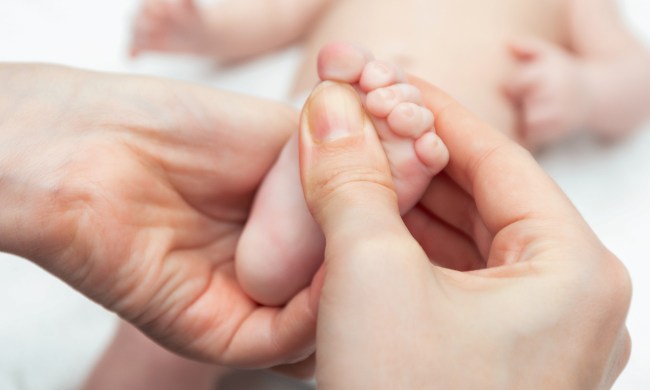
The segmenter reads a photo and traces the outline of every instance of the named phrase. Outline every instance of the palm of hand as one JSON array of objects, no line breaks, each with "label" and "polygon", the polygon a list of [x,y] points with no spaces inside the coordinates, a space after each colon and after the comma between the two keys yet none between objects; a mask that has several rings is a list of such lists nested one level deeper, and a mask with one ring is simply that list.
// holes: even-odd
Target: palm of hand
[{"label": "palm of hand", "polygon": [[[295,130],[295,113],[284,106],[183,84],[150,79],[88,75],[69,89],[68,99],[56,96],[69,104],[60,116],[62,120],[50,128],[48,134],[34,136],[48,139],[45,151],[54,185],[48,225],[44,227],[44,240],[32,257],[39,257],[43,266],[98,302],[135,324],[164,345],[192,356],[223,363],[251,366],[270,366],[305,355],[311,347],[314,322],[306,291],[300,294],[284,308],[261,308],[242,291],[234,275],[234,252],[256,190],[290,132]],[[65,69],[58,77],[67,77]]]}]

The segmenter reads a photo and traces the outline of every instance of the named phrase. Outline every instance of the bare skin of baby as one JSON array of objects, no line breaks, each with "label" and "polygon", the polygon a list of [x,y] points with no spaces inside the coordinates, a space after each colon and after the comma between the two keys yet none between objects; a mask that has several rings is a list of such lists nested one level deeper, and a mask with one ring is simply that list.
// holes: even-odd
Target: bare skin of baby
[{"label": "bare skin of baby", "polygon": [[133,56],[148,52],[194,53],[227,62],[249,58],[298,41],[304,42],[304,61],[295,79],[294,92],[299,95],[313,87],[317,80],[316,65],[317,53],[325,43],[333,41],[353,41],[370,49],[378,58],[395,63],[407,71],[443,88],[494,126],[511,134],[533,150],[554,142],[578,130],[588,129],[608,138],[616,138],[629,132],[648,115],[648,108],[640,103],[650,97],[650,76],[645,71],[650,63],[650,56],[645,48],[627,29],[620,17],[615,0],[437,0],[431,1],[405,0],[224,0],[210,6],[200,7],[192,0],[144,0],[136,20],[132,51]]}]

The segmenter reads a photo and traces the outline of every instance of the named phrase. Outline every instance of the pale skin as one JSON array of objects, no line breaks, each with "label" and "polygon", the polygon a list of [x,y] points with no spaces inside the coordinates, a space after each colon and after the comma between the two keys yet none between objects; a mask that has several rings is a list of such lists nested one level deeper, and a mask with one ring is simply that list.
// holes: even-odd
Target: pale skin
[{"label": "pale skin", "polygon": [[646,70],[650,65],[650,52],[628,32],[619,16],[615,2],[608,0],[573,0],[568,2],[569,14],[569,44],[567,48],[558,46],[537,38],[514,39],[510,44],[510,49],[519,65],[517,72],[504,83],[505,91],[522,110],[523,131],[522,136],[525,144],[533,149],[555,143],[580,130],[591,130],[602,139],[615,140],[627,135],[650,116],[650,106],[646,103],[650,97],[650,76]]},{"label": "pale skin", "polygon": [[[135,21],[132,53],[140,54],[152,51],[192,53],[209,56],[225,61],[239,61],[301,40],[305,45],[304,62],[296,76],[294,92],[301,95],[317,82],[316,65],[317,54],[323,45],[334,40],[352,40],[370,48],[380,58],[392,62],[449,91],[486,121],[534,149],[553,143],[580,129],[587,128],[606,138],[618,138],[632,130],[650,114],[650,108],[637,102],[646,102],[650,89],[650,76],[645,71],[650,65],[649,53],[626,27],[620,17],[615,0],[563,0],[525,1],[517,0],[467,1],[441,0],[427,2],[395,0],[378,2],[370,0],[248,0],[226,1],[200,8],[191,0],[168,1],[145,0]],[[363,28],[359,28],[358,15],[363,15]],[[481,64],[481,72],[475,72],[475,64]],[[582,108],[578,116],[575,107]]]},{"label": "pale skin", "polygon": [[[650,54],[624,26],[613,0],[547,0],[541,1],[501,0],[441,0],[425,2],[413,0],[316,0],[226,1],[202,8],[188,0],[173,3],[147,0],[136,19],[133,49],[139,53],[147,51],[191,52],[211,56],[226,61],[239,60],[300,40],[305,46],[304,60],[295,78],[294,92],[299,95],[324,76],[316,72],[318,54],[324,44],[333,40],[354,40],[369,48],[380,58],[434,83],[449,92],[490,124],[516,139],[531,150],[540,149],[588,128],[603,139],[615,139],[630,132],[650,114]],[[306,212],[298,190],[295,145],[289,146],[262,188],[240,247],[237,271],[247,293],[260,303],[282,304],[308,284],[322,257],[322,236]],[[193,42],[212,42],[199,50],[189,44],[180,49],[175,43],[180,36]],[[402,203],[404,189],[418,194],[420,187],[400,182],[396,185]],[[194,23],[184,23],[179,15],[193,15]],[[358,15],[364,15],[361,29]],[[285,221],[281,215],[294,215]],[[192,31],[192,37],[181,34]]]},{"label": "pale skin", "polygon": [[[343,77],[348,80],[349,88],[357,95],[350,105],[363,104],[368,111],[363,122],[376,129],[389,156],[394,178],[399,183],[400,207],[404,214],[417,203],[433,176],[447,164],[448,152],[433,130],[433,114],[421,104],[420,91],[407,82],[403,71],[389,63],[372,60],[372,55],[354,46],[343,44],[332,44],[322,50],[321,72],[324,81]],[[257,199],[250,215],[250,221],[266,220],[274,225],[271,231],[253,230],[248,224],[239,239],[235,255],[237,279],[246,293],[262,304],[273,305],[283,304],[294,296],[297,290],[307,286],[320,263],[324,247],[319,229],[306,208],[297,170],[297,132],[291,140],[280,155],[273,171],[269,172],[256,195]],[[122,387],[137,388],[150,377],[150,386],[174,388],[174,381],[150,375],[147,364],[143,365],[140,376],[133,370],[125,371],[119,369],[123,357],[133,355],[123,351],[132,349],[134,334],[123,328],[90,377],[86,386],[90,389],[109,388],[117,382]],[[195,379],[202,372],[201,378],[214,378],[211,370],[187,364],[152,346],[147,348],[153,360],[170,367],[166,374],[183,372],[174,362],[186,367],[186,376]],[[283,187],[283,205],[268,205],[268,201],[276,198],[266,195],[279,185]],[[289,259],[303,260],[298,262],[287,261],[282,268],[264,267],[268,265],[274,266],[277,256]],[[293,236],[297,241],[288,243],[282,234],[294,230],[301,233]],[[260,242],[259,237],[280,235],[282,245],[270,239]],[[289,374],[303,376],[303,367],[289,367]],[[303,204],[302,213],[295,213],[296,205]],[[284,217],[286,213],[292,214],[291,220]],[[275,293],[272,297],[268,292],[269,287]],[[252,227],[268,227],[258,223]],[[274,284],[263,283],[272,279]],[[285,220],[290,226],[282,226]],[[288,280],[286,273],[293,275]],[[246,261],[254,258],[255,262]]]},{"label": "pale skin", "polygon": [[1,64],[0,71],[0,193],[4,204],[0,221],[0,250],[30,259],[102,305],[115,312],[162,345],[178,353],[213,363],[244,367],[268,367],[304,358],[313,352],[315,316],[308,289],[298,295],[284,308],[268,308],[257,305],[243,292],[234,274],[234,253],[256,189],[297,123],[295,110],[279,104],[172,81],[94,73],[53,66]]},{"label": "pale skin", "polygon": [[[312,0],[226,1],[204,9],[187,0],[175,3],[147,0],[136,18],[132,53],[138,55],[148,51],[183,52],[210,56],[222,61],[239,61],[299,41],[304,42],[305,56],[294,83],[294,93],[299,96],[317,81],[317,54],[323,45],[332,40],[353,40],[371,48],[378,58],[391,61],[447,90],[484,120],[532,150],[540,149],[586,129],[604,139],[616,139],[629,133],[650,114],[650,72],[650,55],[622,23],[614,0],[567,0],[525,1],[518,0],[468,1],[445,0],[431,1]],[[303,206],[293,208],[297,223],[282,230],[294,232],[273,242],[277,252],[292,254],[272,259],[258,255],[269,252],[263,238],[271,221],[278,223],[274,210],[288,210],[301,203],[296,178],[297,166],[294,162],[275,167],[275,171],[284,171],[285,178],[266,185],[266,203],[261,196],[256,205],[258,210],[270,210],[265,217],[251,222],[238,264],[240,276],[249,295],[261,302],[280,304],[309,283],[321,257],[323,238]],[[306,247],[318,249],[310,251],[296,247],[295,242],[305,243],[304,236],[311,237]],[[295,145],[290,145],[294,150],[284,154],[296,157]],[[364,15],[361,29],[358,15]]]},{"label": "pale skin", "polygon": [[[320,388],[327,389],[540,388],[565,389],[610,389],[629,359],[630,339],[624,323],[631,296],[630,279],[623,265],[600,242],[565,195],[541,169],[529,153],[487,125],[440,91],[421,81],[425,101],[437,117],[437,132],[449,148],[451,160],[443,178],[436,178],[416,209],[401,219],[388,162],[375,132],[354,126],[351,118],[348,134],[329,139],[314,131],[314,122],[322,119],[320,98],[328,101],[331,109],[325,114],[338,123],[351,115],[331,101],[337,96],[318,92],[306,103],[311,117],[302,120],[300,145],[303,185],[310,210],[323,229],[327,243],[323,273],[319,272],[318,285],[322,285],[318,322],[316,379]],[[465,268],[468,261],[487,266],[467,273],[452,270]],[[468,253],[464,246],[473,248],[475,257],[450,256],[448,251]],[[331,171],[340,172],[333,181]]]},{"label": "pale skin", "polygon": [[142,335],[136,328],[129,324],[123,323],[118,328],[113,341],[102,357],[95,370],[89,375],[83,387],[94,390],[131,389],[215,389],[215,385],[219,379],[229,372],[227,368],[216,367],[208,363],[195,361],[173,354]]},{"label": "pale skin", "polygon": [[[599,241],[567,198],[535,162],[531,155],[426,82],[412,79],[424,94],[423,101],[437,118],[437,133],[450,150],[450,164],[432,183],[417,208],[401,218],[388,159],[372,122],[356,126],[364,111],[361,103],[350,105],[359,96],[348,86],[330,83],[319,87],[308,102],[300,133],[301,171],[306,199],[327,240],[326,262],[311,291],[303,292],[283,309],[253,307],[226,270],[235,245],[216,236],[208,237],[216,246],[209,259],[225,258],[216,272],[205,274],[201,253],[182,239],[183,232],[194,237],[223,225],[217,216],[220,204],[245,215],[249,206],[236,207],[225,194],[235,194],[237,201],[258,184],[271,162],[262,157],[271,144],[279,148],[288,135],[283,126],[295,118],[280,105],[180,83],[139,77],[107,75],[49,66],[0,65],[0,136],[7,147],[0,149],[0,189],[5,205],[0,223],[0,248],[33,260],[95,300],[122,315],[170,349],[216,363],[260,367],[301,358],[312,350],[314,311],[318,310],[317,378],[322,388],[609,388],[629,358],[630,341],[624,324],[632,290],[625,267]],[[185,243],[182,262],[168,256],[141,256],[169,243],[169,236],[147,233],[152,226],[178,235],[175,242]],[[165,314],[142,324],[151,312],[177,313],[188,298],[194,302],[209,299],[209,305],[197,307],[199,317],[179,314],[171,324]],[[252,148],[258,159],[249,166],[240,163],[236,181],[228,176],[231,146],[241,156]],[[198,279],[220,277],[226,282],[198,297],[185,293]],[[204,188],[196,180],[216,184],[207,188],[209,203],[197,202],[205,192],[192,192],[178,183],[191,182],[194,190]],[[215,319],[205,327],[219,332],[207,340],[195,324],[203,318]],[[259,119],[243,114],[252,105],[258,115],[266,112],[264,131],[256,131]],[[197,159],[207,140],[215,137],[220,147]],[[183,135],[191,154],[179,153],[178,131]],[[192,228],[205,212],[212,222]],[[168,266],[178,279],[158,277]],[[481,265],[486,269],[464,272],[468,264]],[[269,132],[272,116],[282,125]],[[264,139],[264,151],[249,140]],[[183,206],[172,194],[184,194]],[[241,230],[231,217],[227,226]],[[175,147],[165,148],[169,136]],[[158,206],[149,214],[146,205]],[[332,181],[331,171],[341,172]],[[241,313],[250,315],[242,324]]]}]

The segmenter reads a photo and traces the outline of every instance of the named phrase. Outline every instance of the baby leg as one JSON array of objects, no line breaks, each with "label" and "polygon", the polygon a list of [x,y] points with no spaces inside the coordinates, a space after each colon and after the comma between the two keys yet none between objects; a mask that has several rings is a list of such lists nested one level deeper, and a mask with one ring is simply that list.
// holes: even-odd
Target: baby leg
[{"label": "baby leg", "polygon": [[194,361],[173,354],[154,343],[129,324],[121,322],[115,337],[86,381],[83,388],[90,390],[134,390],[147,389],[172,390],[181,389],[214,390],[219,377],[223,376],[229,370]]},{"label": "baby leg", "polygon": [[135,20],[134,33],[131,54],[135,56],[142,52],[149,51],[187,53],[210,56],[222,61],[233,61],[256,55],[266,51],[278,48],[300,38],[307,30],[309,25],[318,17],[330,0],[228,0],[205,6],[196,5],[195,0],[144,0]]},{"label": "baby leg", "polygon": [[[415,205],[433,176],[443,169],[448,160],[448,150],[433,131],[433,114],[421,105],[419,90],[406,82],[403,72],[392,64],[374,60],[363,50],[347,44],[329,44],[321,52],[319,58],[319,73],[322,80],[347,83],[357,92],[357,100],[346,103],[363,105],[384,146],[391,168],[401,213],[405,213]],[[298,169],[297,132],[285,147],[280,157],[262,185],[257,195],[249,221],[239,242],[236,262],[238,278],[249,295],[260,303],[271,305],[283,304],[302,288],[308,285],[321,263],[324,249],[324,238],[309,212],[304,200]],[[329,85],[323,82],[314,93],[326,91]]]},{"label": "baby leg", "polygon": [[143,0],[134,21],[133,34],[130,51],[131,56],[135,57],[146,51],[201,54],[208,51],[208,36],[206,27],[203,21],[201,9],[196,6],[192,0],[169,1],[165,0]]}]

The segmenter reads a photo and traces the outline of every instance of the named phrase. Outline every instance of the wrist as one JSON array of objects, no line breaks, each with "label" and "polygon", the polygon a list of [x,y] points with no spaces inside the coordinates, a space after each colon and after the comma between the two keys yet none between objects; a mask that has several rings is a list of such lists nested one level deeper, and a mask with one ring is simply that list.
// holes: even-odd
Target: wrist
[{"label": "wrist", "polygon": [[[22,149],[19,141],[9,139],[8,143],[12,148],[0,148],[0,199],[2,199],[2,206],[0,213],[0,250],[33,260],[39,264],[46,256],[46,248],[52,246],[50,237],[57,229],[54,225],[58,222],[54,212],[56,192],[55,187],[45,170],[28,157],[32,152],[28,149]],[[0,138],[3,144],[7,139],[8,131],[0,124]]]},{"label": "wrist", "polygon": [[52,143],[52,135],[43,138],[38,132],[44,129],[54,132],[53,125],[46,120],[57,104],[52,104],[51,95],[44,99],[35,92],[42,90],[37,87],[45,80],[38,80],[40,75],[49,78],[60,68],[38,65],[14,65],[0,64],[0,113],[0,163],[0,197],[2,204],[0,211],[0,251],[8,252],[33,260],[42,265],[42,261],[49,256],[48,250],[52,245],[52,234],[58,230],[59,218],[55,216],[56,200],[60,181],[52,171],[53,162],[47,160],[48,151],[47,146]]}]

